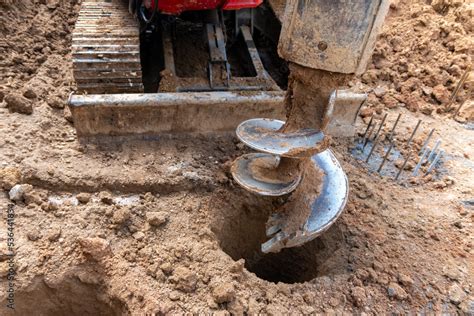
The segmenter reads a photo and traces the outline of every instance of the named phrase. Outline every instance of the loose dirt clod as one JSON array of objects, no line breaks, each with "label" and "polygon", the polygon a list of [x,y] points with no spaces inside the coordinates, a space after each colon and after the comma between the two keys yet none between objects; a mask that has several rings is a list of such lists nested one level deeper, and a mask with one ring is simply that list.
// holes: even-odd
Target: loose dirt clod
[{"label": "loose dirt clod", "polygon": [[89,202],[91,198],[91,194],[87,193],[83,193],[85,192],[81,193],[78,193],[76,197],[79,202],[85,204]]},{"label": "loose dirt clod", "polygon": [[37,94],[36,93],[33,89],[29,88],[28,89],[27,88],[23,94],[23,96],[29,99],[35,99],[37,98]]},{"label": "loose dirt clod", "polygon": [[47,101],[48,105],[53,108],[58,109],[64,109],[65,107],[65,101],[62,99],[53,96],[53,97],[48,98]]},{"label": "loose dirt clod", "polygon": [[27,238],[32,241],[36,241],[42,238],[42,236],[41,232],[37,229],[33,229],[27,233]]},{"label": "loose dirt clod", "polygon": [[361,307],[365,305],[367,300],[365,289],[361,287],[354,287],[351,291],[351,296],[353,300],[355,305]]},{"label": "loose dirt clod", "polygon": [[112,217],[111,222],[118,225],[124,224],[126,221],[130,219],[131,215],[130,209],[126,207],[125,208],[121,208],[117,210],[114,212]]},{"label": "loose dirt clod", "polygon": [[234,298],[235,294],[235,292],[233,284],[229,283],[223,283],[216,286],[213,291],[213,297],[215,302],[219,304],[229,302]]},{"label": "loose dirt clod", "polygon": [[394,282],[390,283],[387,289],[388,295],[388,296],[399,300],[403,300],[407,298],[408,296],[408,295],[404,289],[396,283],[392,283]]},{"label": "loose dirt clod", "polygon": [[112,196],[109,192],[103,191],[99,193],[99,197],[100,201],[104,203],[104,204],[111,205],[113,204],[113,200]]},{"label": "loose dirt clod", "polygon": [[19,94],[15,93],[9,93],[9,94],[5,96],[5,101],[10,112],[15,112],[23,114],[32,114],[33,112],[33,107],[31,101]]},{"label": "loose dirt clod", "polygon": [[146,215],[146,219],[150,225],[155,226],[159,226],[167,222],[169,217],[167,213],[165,212],[147,212]]},{"label": "loose dirt clod", "polygon": [[197,277],[195,273],[184,267],[177,267],[173,272],[172,276],[170,277],[170,281],[175,284],[175,286],[177,289],[187,293],[196,291],[197,281]]},{"label": "loose dirt clod", "polygon": [[0,188],[4,190],[9,190],[14,186],[20,182],[21,178],[21,173],[19,169],[12,167],[8,167],[0,169]]},{"label": "loose dirt clod", "polygon": [[80,238],[78,241],[80,245],[84,252],[84,253],[88,254],[93,258],[96,260],[100,260],[111,253],[110,249],[110,245],[108,241],[102,238],[95,237],[93,238]]}]

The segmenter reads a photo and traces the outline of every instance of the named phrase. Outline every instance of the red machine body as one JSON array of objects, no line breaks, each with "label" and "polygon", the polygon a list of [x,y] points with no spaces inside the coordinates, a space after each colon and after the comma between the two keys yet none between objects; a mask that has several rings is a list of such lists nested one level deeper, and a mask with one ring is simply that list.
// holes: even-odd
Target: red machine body
[{"label": "red machine body", "polygon": [[[158,0],[159,11],[163,13],[176,15],[186,11],[211,10],[216,9],[231,10],[235,10],[247,8],[254,8],[259,6],[264,0]],[[151,0],[151,8],[154,9],[155,4],[157,0]]]}]

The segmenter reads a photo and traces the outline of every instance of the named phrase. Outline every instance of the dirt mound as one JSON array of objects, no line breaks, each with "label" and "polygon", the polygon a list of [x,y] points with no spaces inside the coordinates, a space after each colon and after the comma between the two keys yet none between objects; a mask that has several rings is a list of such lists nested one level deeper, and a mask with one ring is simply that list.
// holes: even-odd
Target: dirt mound
[{"label": "dirt mound", "polygon": [[76,14],[79,8],[76,1],[36,1],[22,0],[20,1],[0,3],[2,11],[0,18],[0,31],[2,38],[0,49],[0,54],[4,57],[0,74],[0,81],[5,94],[11,91],[19,91],[34,98],[38,96],[40,100],[47,100],[49,95],[56,95],[63,100],[71,89],[70,65],[65,57],[70,53],[71,37],[71,31],[74,25]]},{"label": "dirt mound", "polygon": [[[373,107],[379,112],[384,108],[406,107],[410,111],[420,111],[427,115],[436,112],[445,112],[444,108],[462,75],[472,63],[472,48],[474,44],[473,27],[473,8],[469,1],[449,1],[445,0],[427,1],[393,1],[390,12],[376,46],[371,65],[368,70],[361,78],[362,83],[366,85],[366,91],[376,88],[372,92],[369,98],[369,105]],[[457,101],[465,100],[468,96],[468,84],[465,84],[457,95]]]}]

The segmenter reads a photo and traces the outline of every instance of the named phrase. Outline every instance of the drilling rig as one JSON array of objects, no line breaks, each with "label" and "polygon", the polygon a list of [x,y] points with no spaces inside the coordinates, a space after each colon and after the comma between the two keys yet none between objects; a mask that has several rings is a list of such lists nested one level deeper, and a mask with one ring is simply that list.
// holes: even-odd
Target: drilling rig
[{"label": "drilling rig", "polygon": [[[342,213],[348,197],[349,187],[345,173],[329,147],[328,135],[349,136],[354,134],[354,125],[358,110],[365,100],[365,95],[342,89],[354,76],[365,70],[389,6],[389,0],[286,0],[83,0],[73,35],[73,69],[78,91],[70,96],[69,105],[80,140],[115,139],[131,136],[143,139],[158,139],[161,134],[227,132],[237,128],[237,137],[245,144],[258,152],[236,158],[231,169],[234,180],[244,188],[259,195],[281,197],[287,202],[268,219],[266,232],[269,240],[262,244],[262,253],[277,252],[284,248],[299,246],[317,237],[330,227]],[[294,213],[305,215],[295,227],[290,225]]]}]

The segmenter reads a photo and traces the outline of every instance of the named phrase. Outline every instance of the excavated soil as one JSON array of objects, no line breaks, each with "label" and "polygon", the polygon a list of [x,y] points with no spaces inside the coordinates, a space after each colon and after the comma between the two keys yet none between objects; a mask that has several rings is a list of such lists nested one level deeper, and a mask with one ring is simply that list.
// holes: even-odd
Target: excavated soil
[{"label": "excavated soil", "polygon": [[292,182],[299,177],[302,169],[300,168],[298,160],[284,158],[279,161],[275,160],[274,156],[270,157],[263,157],[259,159],[256,159],[249,164],[249,168],[255,179],[265,182],[270,183],[288,183]]},{"label": "excavated soil", "polygon": [[330,95],[333,91],[339,87],[344,87],[352,77],[351,75],[333,73],[321,70],[313,70],[290,62],[290,73],[288,89],[289,93],[285,97],[285,106],[287,113],[287,120],[283,130],[288,132],[298,130],[302,128],[312,128],[318,130],[324,130],[329,122],[326,113]]},{"label": "excavated soil", "polygon": [[[397,138],[407,139],[418,119],[423,119],[423,132],[416,136],[414,142],[421,145],[428,129],[436,126],[435,137],[443,139],[444,158],[442,171],[430,180],[398,183],[369,171],[369,166],[352,156],[353,140],[334,139],[332,146],[349,178],[351,190],[346,211],[327,233],[302,247],[284,250],[278,254],[264,255],[259,251],[268,215],[281,206],[281,200],[254,196],[237,187],[229,173],[230,162],[249,151],[232,136],[196,136],[185,138],[164,138],[159,141],[101,145],[79,144],[65,104],[69,93],[74,90],[70,49],[70,34],[79,7],[77,1],[37,0],[0,1],[0,67],[0,184],[3,192],[0,196],[0,315],[14,314],[7,306],[10,271],[14,271],[14,306],[18,315],[52,315],[235,314],[401,314],[413,313],[446,314],[473,314],[473,179],[474,135],[472,130],[452,118],[442,105],[471,61],[466,46],[472,39],[472,6],[466,1],[415,1],[394,3],[370,69],[352,85],[371,92],[369,104],[363,111],[365,118],[388,111],[390,118],[402,112],[404,122],[397,130]],[[14,212],[14,254],[7,249],[8,208]],[[16,184],[22,184],[23,196],[16,201],[9,200],[8,191]],[[457,119],[464,122],[473,117],[464,109]],[[454,104],[458,106],[468,91],[465,85]],[[410,97],[415,97],[420,106],[411,106]]]},{"label": "excavated soil", "polygon": [[382,33],[379,37],[369,69],[361,77],[361,81],[353,84],[370,92],[368,105],[379,114],[385,109],[404,108],[410,111],[430,115],[434,113],[453,113],[463,101],[467,101],[460,114],[456,119],[461,122],[473,121],[474,109],[472,103],[472,75],[461,88],[454,98],[454,102],[449,105],[449,101],[461,77],[472,64],[472,50],[474,42],[473,29],[473,7],[471,2],[462,0],[404,1],[392,1],[388,19],[390,21],[384,25]]},{"label": "excavated soil", "polygon": [[322,191],[322,185],[323,173],[320,169],[315,168],[311,160],[308,158],[302,161],[299,168],[302,168],[302,180],[298,187],[285,202],[283,206],[275,212],[282,216],[284,220],[283,224],[282,231],[288,234],[291,234],[302,229],[311,213],[311,206],[313,202]]}]

